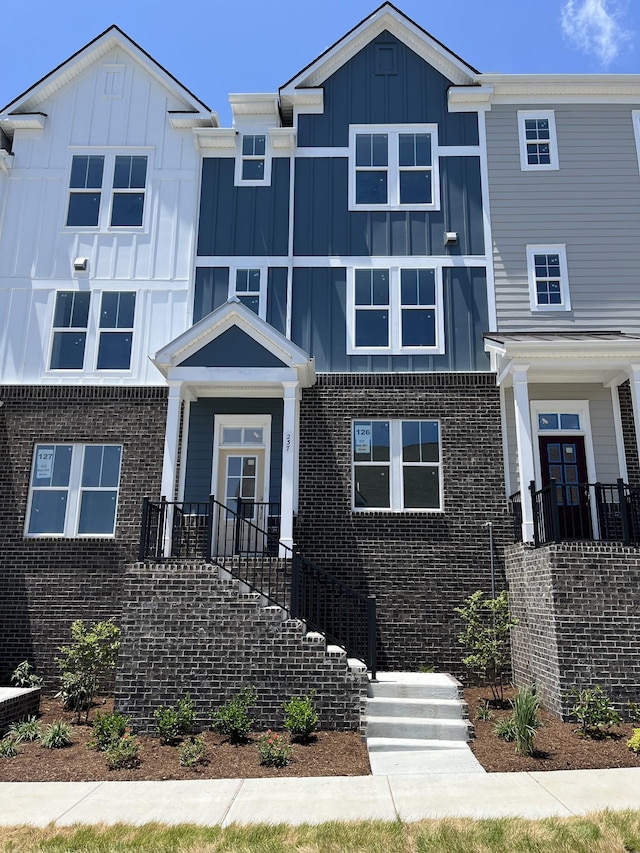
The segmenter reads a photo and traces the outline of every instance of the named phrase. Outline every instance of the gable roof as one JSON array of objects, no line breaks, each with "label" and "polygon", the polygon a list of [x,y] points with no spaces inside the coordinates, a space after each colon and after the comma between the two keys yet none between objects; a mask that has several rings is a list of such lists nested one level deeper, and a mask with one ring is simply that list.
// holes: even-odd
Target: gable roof
[{"label": "gable roof", "polygon": [[200,100],[117,26],[112,25],[0,110],[0,118],[6,118],[12,115],[37,113],[41,104],[115,47],[120,47],[136,61],[163,86],[170,90],[183,107],[184,111],[210,126],[217,126],[218,122],[217,117],[204,102]]},{"label": "gable roof", "polygon": [[450,50],[391,3],[385,2],[280,88],[280,94],[285,114],[290,114],[294,102],[305,97],[300,90],[316,88],[370,42],[386,29],[456,85],[472,85],[479,72]]}]

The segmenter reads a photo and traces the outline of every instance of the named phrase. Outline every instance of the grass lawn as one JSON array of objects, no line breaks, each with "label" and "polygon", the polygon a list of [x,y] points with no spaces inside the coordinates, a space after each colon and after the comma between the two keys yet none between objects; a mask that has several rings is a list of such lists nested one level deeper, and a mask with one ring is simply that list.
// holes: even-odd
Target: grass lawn
[{"label": "grass lawn", "polygon": [[289,853],[294,850],[303,853],[424,853],[640,853],[640,811],[598,812],[589,816],[564,819],[552,818],[535,821],[505,818],[479,821],[456,819],[410,823],[394,822],[328,823],[317,826],[270,826],[211,828],[184,825],[172,827],[154,824],[137,827],[127,825],[36,829],[32,827],[0,827],[0,851],[14,853],[72,853],[189,853]]}]

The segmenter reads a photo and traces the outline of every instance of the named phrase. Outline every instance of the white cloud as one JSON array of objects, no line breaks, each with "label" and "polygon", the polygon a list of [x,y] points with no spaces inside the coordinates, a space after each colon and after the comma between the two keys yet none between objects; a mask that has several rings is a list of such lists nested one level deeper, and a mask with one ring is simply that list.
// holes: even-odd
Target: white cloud
[{"label": "white cloud", "polygon": [[624,44],[630,40],[631,32],[625,28],[622,22],[623,11],[618,0],[565,0],[561,15],[562,30],[565,35],[586,53],[594,54],[604,66],[608,66],[619,54]]}]

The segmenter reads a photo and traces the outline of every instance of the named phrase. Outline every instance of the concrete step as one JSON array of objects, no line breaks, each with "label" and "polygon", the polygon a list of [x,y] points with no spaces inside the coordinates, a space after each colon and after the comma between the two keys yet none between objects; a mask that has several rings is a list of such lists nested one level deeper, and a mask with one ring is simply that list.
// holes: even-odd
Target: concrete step
[{"label": "concrete step", "polygon": [[433,740],[460,740],[466,743],[470,738],[470,728],[468,723],[461,719],[441,719],[398,717],[375,717],[370,719],[367,715],[366,728],[367,739],[376,737],[428,739]]},{"label": "concrete step", "polygon": [[466,741],[458,740],[415,738],[373,737],[367,737],[367,745],[369,752],[409,751],[452,750],[457,750],[466,751],[468,748]]},{"label": "concrete step", "polygon": [[373,697],[366,700],[366,717],[368,721],[378,717],[398,717],[442,719],[459,719],[467,716],[467,704],[456,699],[423,699],[384,697]]},{"label": "concrete step", "polygon": [[377,681],[369,683],[368,695],[374,698],[383,698],[387,697],[411,699],[458,699],[461,691],[461,684],[449,674],[433,673],[381,672],[377,674]]},{"label": "concrete step", "polygon": [[388,775],[444,773],[486,773],[484,769],[469,749],[449,748],[439,749],[428,749],[397,751],[389,751],[385,750],[370,752],[369,756],[372,775]]}]

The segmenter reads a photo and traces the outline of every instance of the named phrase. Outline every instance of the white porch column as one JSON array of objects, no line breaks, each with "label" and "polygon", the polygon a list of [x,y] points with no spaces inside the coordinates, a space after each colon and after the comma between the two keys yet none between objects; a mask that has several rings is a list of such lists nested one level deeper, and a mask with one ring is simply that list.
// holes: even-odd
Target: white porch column
[{"label": "white porch column", "polygon": [[168,405],[165,432],[161,494],[169,501],[173,501],[176,497],[175,493],[177,474],[177,465],[182,403],[181,382],[169,383]]},{"label": "white porch column", "polygon": [[629,367],[627,371],[629,375],[635,430],[636,442],[639,458],[640,456],[640,364],[634,364]]},{"label": "white porch column", "polygon": [[[296,487],[295,482],[299,419],[299,382],[283,382],[283,395],[284,399],[283,414],[282,478],[281,487],[281,505],[280,538],[281,542],[291,548],[293,547],[293,517]],[[285,557],[284,551],[280,556]]]},{"label": "white porch column", "polygon": [[518,466],[521,496],[522,518],[522,531],[523,541],[533,541],[533,515],[529,487],[530,482],[535,479],[534,454],[527,378],[528,364],[513,369],[512,374],[513,380]]}]

